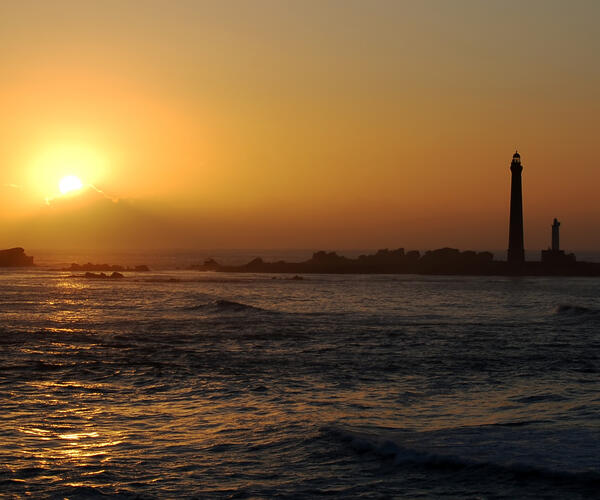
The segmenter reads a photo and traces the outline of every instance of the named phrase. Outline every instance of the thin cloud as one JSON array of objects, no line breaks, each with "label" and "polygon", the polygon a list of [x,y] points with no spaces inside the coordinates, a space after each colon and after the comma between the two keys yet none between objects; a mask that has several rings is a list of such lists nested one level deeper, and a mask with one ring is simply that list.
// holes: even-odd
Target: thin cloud
[{"label": "thin cloud", "polygon": [[[97,193],[102,197],[114,203],[118,203],[120,200],[120,198],[111,195],[100,189],[92,184],[88,184],[81,188],[75,196],[85,196],[85,190],[91,190]],[[65,199],[65,195],[59,195],[55,196],[45,197],[45,204],[49,206],[56,202],[60,202]]]},{"label": "thin cloud", "polygon": [[118,197],[109,195],[109,194],[93,185],[94,184],[89,184],[89,188],[90,187],[100,194],[104,196],[105,198],[109,199],[115,203],[116,203],[120,200],[119,199]]}]

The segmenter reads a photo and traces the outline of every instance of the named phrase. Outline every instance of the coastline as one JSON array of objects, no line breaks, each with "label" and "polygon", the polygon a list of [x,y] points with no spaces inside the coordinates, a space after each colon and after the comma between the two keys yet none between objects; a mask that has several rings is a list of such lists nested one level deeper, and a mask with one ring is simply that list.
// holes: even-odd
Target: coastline
[{"label": "coastline", "polygon": [[[539,276],[600,277],[600,262],[570,261],[548,262],[530,260],[520,264],[514,264],[494,259],[494,255],[490,252],[462,251],[448,247],[430,251],[406,251],[402,248],[393,250],[383,249],[371,254],[362,254],[355,257],[347,257],[334,252],[318,251],[306,260],[289,261],[282,258],[270,260],[257,257],[241,264],[239,257],[235,263],[210,258],[201,263],[189,265],[190,261],[197,252],[191,252],[184,257],[170,257],[170,252],[164,252],[165,259],[171,261],[169,265],[152,265],[152,269],[172,269],[219,272],[286,274],[404,274],[435,275],[478,276]],[[57,265],[48,263],[34,264],[34,257],[28,256],[23,248],[18,247],[0,251],[0,267],[11,268],[22,268],[40,266],[62,271],[91,271],[144,272],[151,269],[146,265],[86,264]],[[135,258],[138,262],[144,258],[142,253],[136,253]],[[287,257],[298,258],[298,253],[291,252]]]},{"label": "coastline", "polygon": [[202,264],[192,265],[190,269],[202,271],[249,273],[314,274],[412,274],[435,275],[496,276],[566,276],[595,277],[600,276],[600,263],[584,262],[553,263],[537,261],[528,261],[518,264],[495,260],[490,252],[461,251],[456,249],[446,248],[428,251],[423,254],[417,251],[406,252],[401,248],[396,250],[383,249],[372,255],[362,255],[354,259],[341,256],[334,252],[317,251],[310,259],[300,262],[288,262],[284,261],[268,262],[258,257],[245,264],[239,265],[228,265],[222,264],[213,259],[208,259]]}]

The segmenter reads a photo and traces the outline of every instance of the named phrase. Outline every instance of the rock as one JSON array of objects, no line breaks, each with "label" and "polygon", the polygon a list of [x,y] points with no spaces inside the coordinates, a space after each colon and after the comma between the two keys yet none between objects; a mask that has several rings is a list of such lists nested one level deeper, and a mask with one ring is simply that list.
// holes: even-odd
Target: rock
[{"label": "rock", "polygon": [[102,280],[113,279],[120,279],[124,278],[124,275],[120,273],[115,271],[110,275],[105,274],[104,272],[99,273],[86,272],[83,276],[84,278],[89,279],[98,279]]},{"label": "rock", "polygon": [[24,249],[20,247],[13,248],[4,250],[0,250],[0,267],[24,267],[33,266],[33,257],[26,255]]}]

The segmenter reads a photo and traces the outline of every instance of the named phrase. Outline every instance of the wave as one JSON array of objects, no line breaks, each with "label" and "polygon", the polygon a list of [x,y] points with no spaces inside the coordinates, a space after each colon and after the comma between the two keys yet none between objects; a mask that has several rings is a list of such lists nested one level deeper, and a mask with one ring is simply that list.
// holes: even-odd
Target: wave
[{"label": "wave", "polygon": [[228,312],[276,312],[259,307],[230,300],[222,299],[217,299],[210,302],[184,307],[185,310],[195,311],[200,310],[209,311]]},{"label": "wave", "polygon": [[[416,466],[430,469],[463,470],[483,473],[507,473],[520,477],[576,482],[586,487],[600,488],[600,462],[593,451],[598,442],[589,444],[589,434],[579,433],[577,442],[573,444],[573,432],[561,437],[559,432],[545,431],[537,434],[529,429],[519,435],[514,422],[499,435],[493,425],[476,428],[449,429],[444,436],[444,431],[422,432],[381,430],[377,433],[329,427],[322,430],[347,444],[360,454],[370,453],[393,462],[397,466]],[[556,451],[557,442],[562,440],[573,446],[580,446],[584,449],[575,450],[563,447],[557,461],[543,460]],[[527,447],[531,447],[530,453],[523,453]]]},{"label": "wave", "polygon": [[222,299],[216,299],[213,303],[218,309],[236,311],[266,311],[265,309],[258,307],[238,302]]},{"label": "wave", "polygon": [[600,309],[589,308],[587,307],[574,305],[564,304],[560,304],[556,309],[556,314],[566,316],[581,316],[596,317],[600,317]]},{"label": "wave", "polygon": [[505,422],[490,424],[488,424],[492,426],[505,427],[520,427],[525,426],[542,423],[546,423],[549,421],[541,420],[525,420],[523,421],[518,421],[512,422],[514,421]]}]

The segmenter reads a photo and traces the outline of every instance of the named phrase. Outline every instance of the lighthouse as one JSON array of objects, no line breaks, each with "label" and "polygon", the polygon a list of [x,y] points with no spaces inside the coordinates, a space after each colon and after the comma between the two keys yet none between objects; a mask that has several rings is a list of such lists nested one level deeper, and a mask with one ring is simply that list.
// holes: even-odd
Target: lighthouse
[{"label": "lighthouse", "polygon": [[544,264],[555,267],[572,265],[576,262],[576,258],[574,254],[567,254],[562,250],[560,250],[559,229],[561,224],[555,217],[552,225],[551,240],[551,247],[546,250],[542,250],[541,255],[541,259]]},{"label": "lighthouse", "polygon": [[553,252],[558,252],[560,251],[560,247],[559,234],[560,222],[555,217],[552,226],[551,248]]},{"label": "lighthouse", "polygon": [[522,202],[522,167],[520,154],[516,152],[514,153],[510,167],[511,173],[511,188],[510,211],[509,242],[507,256],[507,260],[509,264],[517,265],[524,263],[523,213]]}]

